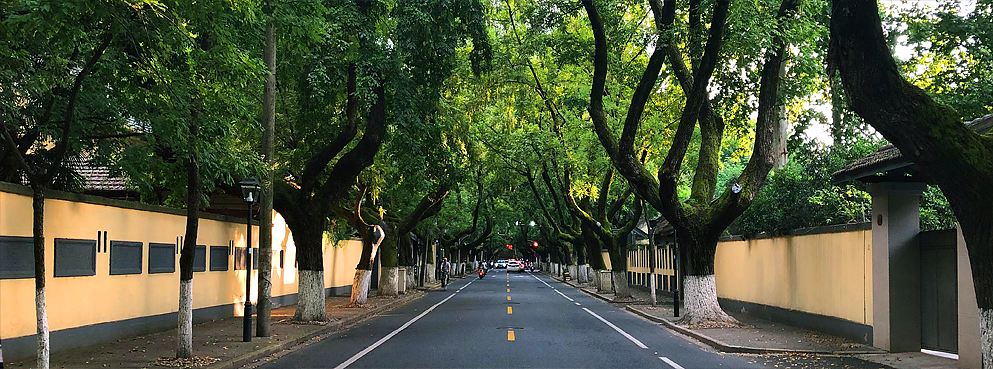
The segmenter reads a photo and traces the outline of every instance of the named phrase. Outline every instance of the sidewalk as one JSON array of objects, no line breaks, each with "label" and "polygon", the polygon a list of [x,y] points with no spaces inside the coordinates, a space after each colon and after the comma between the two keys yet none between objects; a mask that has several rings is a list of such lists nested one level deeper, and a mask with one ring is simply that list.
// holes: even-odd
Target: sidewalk
[{"label": "sidewalk", "polygon": [[[395,297],[378,297],[372,290],[366,304],[358,307],[349,307],[350,297],[327,297],[326,302],[328,321],[321,325],[299,324],[290,321],[295,311],[295,305],[278,307],[272,311],[271,337],[264,338],[254,337],[251,343],[242,342],[243,317],[235,317],[198,324],[193,327],[193,347],[195,358],[191,360],[175,360],[175,329],[121,340],[114,342],[51,354],[51,368],[66,368],[81,369],[114,368],[197,367],[213,369],[239,368],[310,340],[318,340],[326,336],[345,329],[381,313],[401,306],[424,296],[429,291],[438,289],[438,284],[430,284],[423,288]],[[35,368],[34,358],[27,361],[4,363],[4,368]]]},{"label": "sidewalk", "polygon": [[913,369],[917,368],[934,369],[956,368],[956,360],[919,353],[890,353],[884,350],[842,338],[818,332],[760,319],[746,314],[730,312],[733,317],[751,327],[745,328],[725,328],[689,329],[672,323],[677,319],[673,316],[672,299],[661,295],[657,296],[657,306],[651,307],[649,291],[632,288],[633,302],[627,300],[616,301],[613,294],[596,292],[596,288],[591,284],[580,284],[573,281],[562,281],[559,277],[549,276],[554,279],[576,288],[595,297],[608,302],[625,304],[625,309],[644,318],[656,322],[673,331],[697,340],[722,352],[760,354],[797,354],[801,355],[820,354],[849,356],[899,369]]}]

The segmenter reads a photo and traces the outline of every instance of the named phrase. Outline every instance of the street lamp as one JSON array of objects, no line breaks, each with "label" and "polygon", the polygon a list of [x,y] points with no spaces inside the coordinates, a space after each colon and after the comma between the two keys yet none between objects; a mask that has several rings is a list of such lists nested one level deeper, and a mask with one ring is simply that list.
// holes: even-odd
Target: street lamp
[{"label": "street lamp", "polygon": [[243,342],[251,342],[252,338],[252,305],[250,298],[251,285],[250,285],[252,265],[251,241],[252,229],[252,217],[253,205],[258,201],[260,186],[256,177],[247,177],[239,183],[242,190],[243,198],[249,208],[246,217],[247,223],[245,263],[246,267],[246,294],[244,308],[243,333]]}]

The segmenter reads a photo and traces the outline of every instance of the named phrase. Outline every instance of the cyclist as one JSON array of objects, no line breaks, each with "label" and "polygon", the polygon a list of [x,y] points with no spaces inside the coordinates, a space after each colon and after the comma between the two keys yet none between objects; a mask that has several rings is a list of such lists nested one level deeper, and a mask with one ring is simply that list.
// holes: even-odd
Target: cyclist
[{"label": "cyclist", "polygon": [[448,279],[450,272],[451,266],[447,258],[443,258],[443,261],[441,265],[441,283],[443,288],[447,288]]}]

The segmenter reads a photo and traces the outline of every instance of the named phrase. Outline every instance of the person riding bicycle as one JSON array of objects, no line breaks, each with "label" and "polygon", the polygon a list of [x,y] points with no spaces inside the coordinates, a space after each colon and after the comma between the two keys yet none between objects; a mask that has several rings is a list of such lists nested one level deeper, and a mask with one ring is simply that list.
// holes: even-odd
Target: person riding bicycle
[{"label": "person riding bicycle", "polygon": [[450,273],[451,268],[451,264],[449,263],[447,258],[443,258],[440,268],[441,272],[441,281],[442,287],[447,287],[448,278]]}]

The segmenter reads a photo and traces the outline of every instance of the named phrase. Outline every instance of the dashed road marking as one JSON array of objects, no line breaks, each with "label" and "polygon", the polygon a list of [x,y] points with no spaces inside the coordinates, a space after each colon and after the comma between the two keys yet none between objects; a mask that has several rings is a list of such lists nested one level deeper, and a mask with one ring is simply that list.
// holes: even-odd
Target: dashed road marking
[{"label": "dashed road marking", "polygon": [[512,314],[512,308],[513,307],[509,306],[507,308],[507,314]]},{"label": "dashed road marking", "polygon": [[[384,337],[367,347],[344,362],[335,367],[335,369],[344,369],[358,360],[410,326],[411,325],[435,309],[455,296],[457,292],[450,295],[444,299],[427,309]],[[474,281],[469,281],[463,288],[471,284]]]},{"label": "dashed road marking", "polygon": [[683,367],[671,360],[666,357],[659,357],[659,359],[660,359],[675,369],[684,369]]},{"label": "dashed road marking", "polygon": [[507,296],[507,300],[510,301],[511,300],[511,296]]},{"label": "dashed road marking", "polygon": [[567,296],[558,290],[554,291],[566,299],[572,302],[574,302],[576,301]]},{"label": "dashed road marking", "polygon": [[508,341],[515,341],[515,334],[513,330],[509,330],[508,333]]}]

